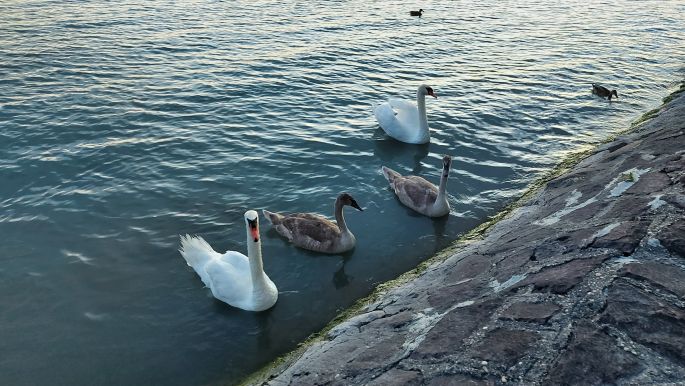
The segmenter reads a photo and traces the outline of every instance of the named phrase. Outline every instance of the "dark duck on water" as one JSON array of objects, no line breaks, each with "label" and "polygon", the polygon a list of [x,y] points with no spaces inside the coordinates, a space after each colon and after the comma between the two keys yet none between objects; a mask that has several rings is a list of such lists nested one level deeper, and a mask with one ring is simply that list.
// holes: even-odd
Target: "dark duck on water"
[{"label": "dark duck on water", "polygon": [[420,19],[421,15],[422,17],[423,9],[419,9],[418,11],[410,11],[410,16],[418,16]]},{"label": "dark duck on water", "polygon": [[618,98],[618,95],[616,90],[610,90],[607,88],[599,85],[593,84],[592,85],[592,90],[593,94],[597,95],[603,98],[608,98],[608,100],[612,100],[612,95]]}]

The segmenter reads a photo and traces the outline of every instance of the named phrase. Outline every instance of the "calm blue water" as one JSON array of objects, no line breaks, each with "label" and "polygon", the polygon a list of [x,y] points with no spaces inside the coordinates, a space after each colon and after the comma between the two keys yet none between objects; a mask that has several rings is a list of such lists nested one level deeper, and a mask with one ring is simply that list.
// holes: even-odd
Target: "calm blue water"
[{"label": "calm blue water", "polygon": [[[540,173],[560,161],[567,152],[606,137],[657,104],[685,73],[685,6],[682,1],[588,3],[584,1],[549,2],[437,1],[421,5],[426,11],[422,19],[407,17],[415,2],[315,1],[296,4],[267,1],[3,1],[0,9],[0,384],[178,384],[233,383],[278,355],[289,350],[375,286],[402,273],[498,211]],[[347,212],[348,223],[359,241],[356,250],[343,256],[321,256],[288,246],[262,219],[265,268],[281,292],[276,308],[260,314],[242,312],[214,300],[177,252],[179,233],[201,234],[218,250],[245,250],[242,213],[247,209],[330,212],[336,194],[348,190],[366,210]],[[453,210],[448,219],[433,221],[407,211],[389,191],[379,170],[382,164],[437,181],[443,153],[455,156],[448,189]],[[427,101],[433,142],[426,146],[403,145],[385,137],[371,114],[371,104],[392,96],[412,99],[420,83],[430,84],[441,98]],[[592,81],[619,89],[619,101],[612,104],[589,95]]]}]

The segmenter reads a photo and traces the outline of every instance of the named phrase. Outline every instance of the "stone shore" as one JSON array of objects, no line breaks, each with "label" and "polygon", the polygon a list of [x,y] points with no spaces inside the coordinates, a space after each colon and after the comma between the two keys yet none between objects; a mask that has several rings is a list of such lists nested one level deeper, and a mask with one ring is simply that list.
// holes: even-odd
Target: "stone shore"
[{"label": "stone shore", "polygon": [[383,293],[378,300],[331,329],[323,339],[315,340],[292,361],[258,382],[270,385],[597,385],[685,384],[685,92],[661,108],[659,114],[634,130],[594,150],[567,173],[552,180],[488,230],[480,239],[460,243],[451,257],[430,266],[417,277]]}]

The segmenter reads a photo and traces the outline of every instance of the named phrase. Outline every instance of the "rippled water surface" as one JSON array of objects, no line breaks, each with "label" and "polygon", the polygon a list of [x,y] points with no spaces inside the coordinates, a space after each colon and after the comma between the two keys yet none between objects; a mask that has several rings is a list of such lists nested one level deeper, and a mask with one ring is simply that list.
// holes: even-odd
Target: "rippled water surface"
[{"label": "rippled water surface", "polygon": [[[522,192],[526,184],[569,152],[625,127],[645,110],[655,107],[683,75],[685,8],[683,1],[546,2],[436,1],[420,5],[426,10],[422,19],[408,17],[416,2],[314,1],[299,4],[272,1],[9,1],[0,2],[0,375],[0,384],[187,384],[232,383],[291,348],[379,283],[396,277],[487,218]],[[261,219],[265,268],[281,292],[274,309],[258,314],[239,311],[215,300],[177,252],[179,233],[201,234],[218,250],[246,251],[242,214],[247,208],[330,213],[335,195],[348,190],[366,210],[345,212],[358,241],[357,249],[342,256],[322,256],[290,247]],[[382,164],[437,181],[443,153],[455,156],[448,189],[453,210],[447,219],[433,220],[415,215],[396,201],[379,171]],[[375,123],[370,106],[391,96],[412,99],[420,83],[431,84],[441,98],[427,101],[433,142],[425,146],[404,145],[387,138]],[[592,81],[619,89],[619,100],[610,103],[589,94]]]}]

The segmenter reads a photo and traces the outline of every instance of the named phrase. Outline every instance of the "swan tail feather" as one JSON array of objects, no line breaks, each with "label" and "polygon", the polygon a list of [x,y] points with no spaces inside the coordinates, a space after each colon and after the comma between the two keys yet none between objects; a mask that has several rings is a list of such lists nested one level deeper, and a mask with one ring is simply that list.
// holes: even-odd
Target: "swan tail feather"
[{"label": "swan tail feather", "polygon": [[222,256],[213,249],[202,237],[196,236],[191,236],[187,234],[180,236],[181,244],[179,251],[188,265],[192,267],[201,278],[206,285],[210,285],[209,284],[205,277],[206,273],[204,268],[206,264],[214,259],[218,259]]},{"label": "swan tail feather", "polygon": [[271,212],[263,208],[262,212],[265,218],[274,226],[279,224],[282,222],[283,216],[277,213]]},{"label": "swan tail feather", "polygon": [[383,174],[388,182],[392,185],[395,181],[397,178],[401,177],[401,175],[393,170],[384,166],[383,165],[382,170]]}]

